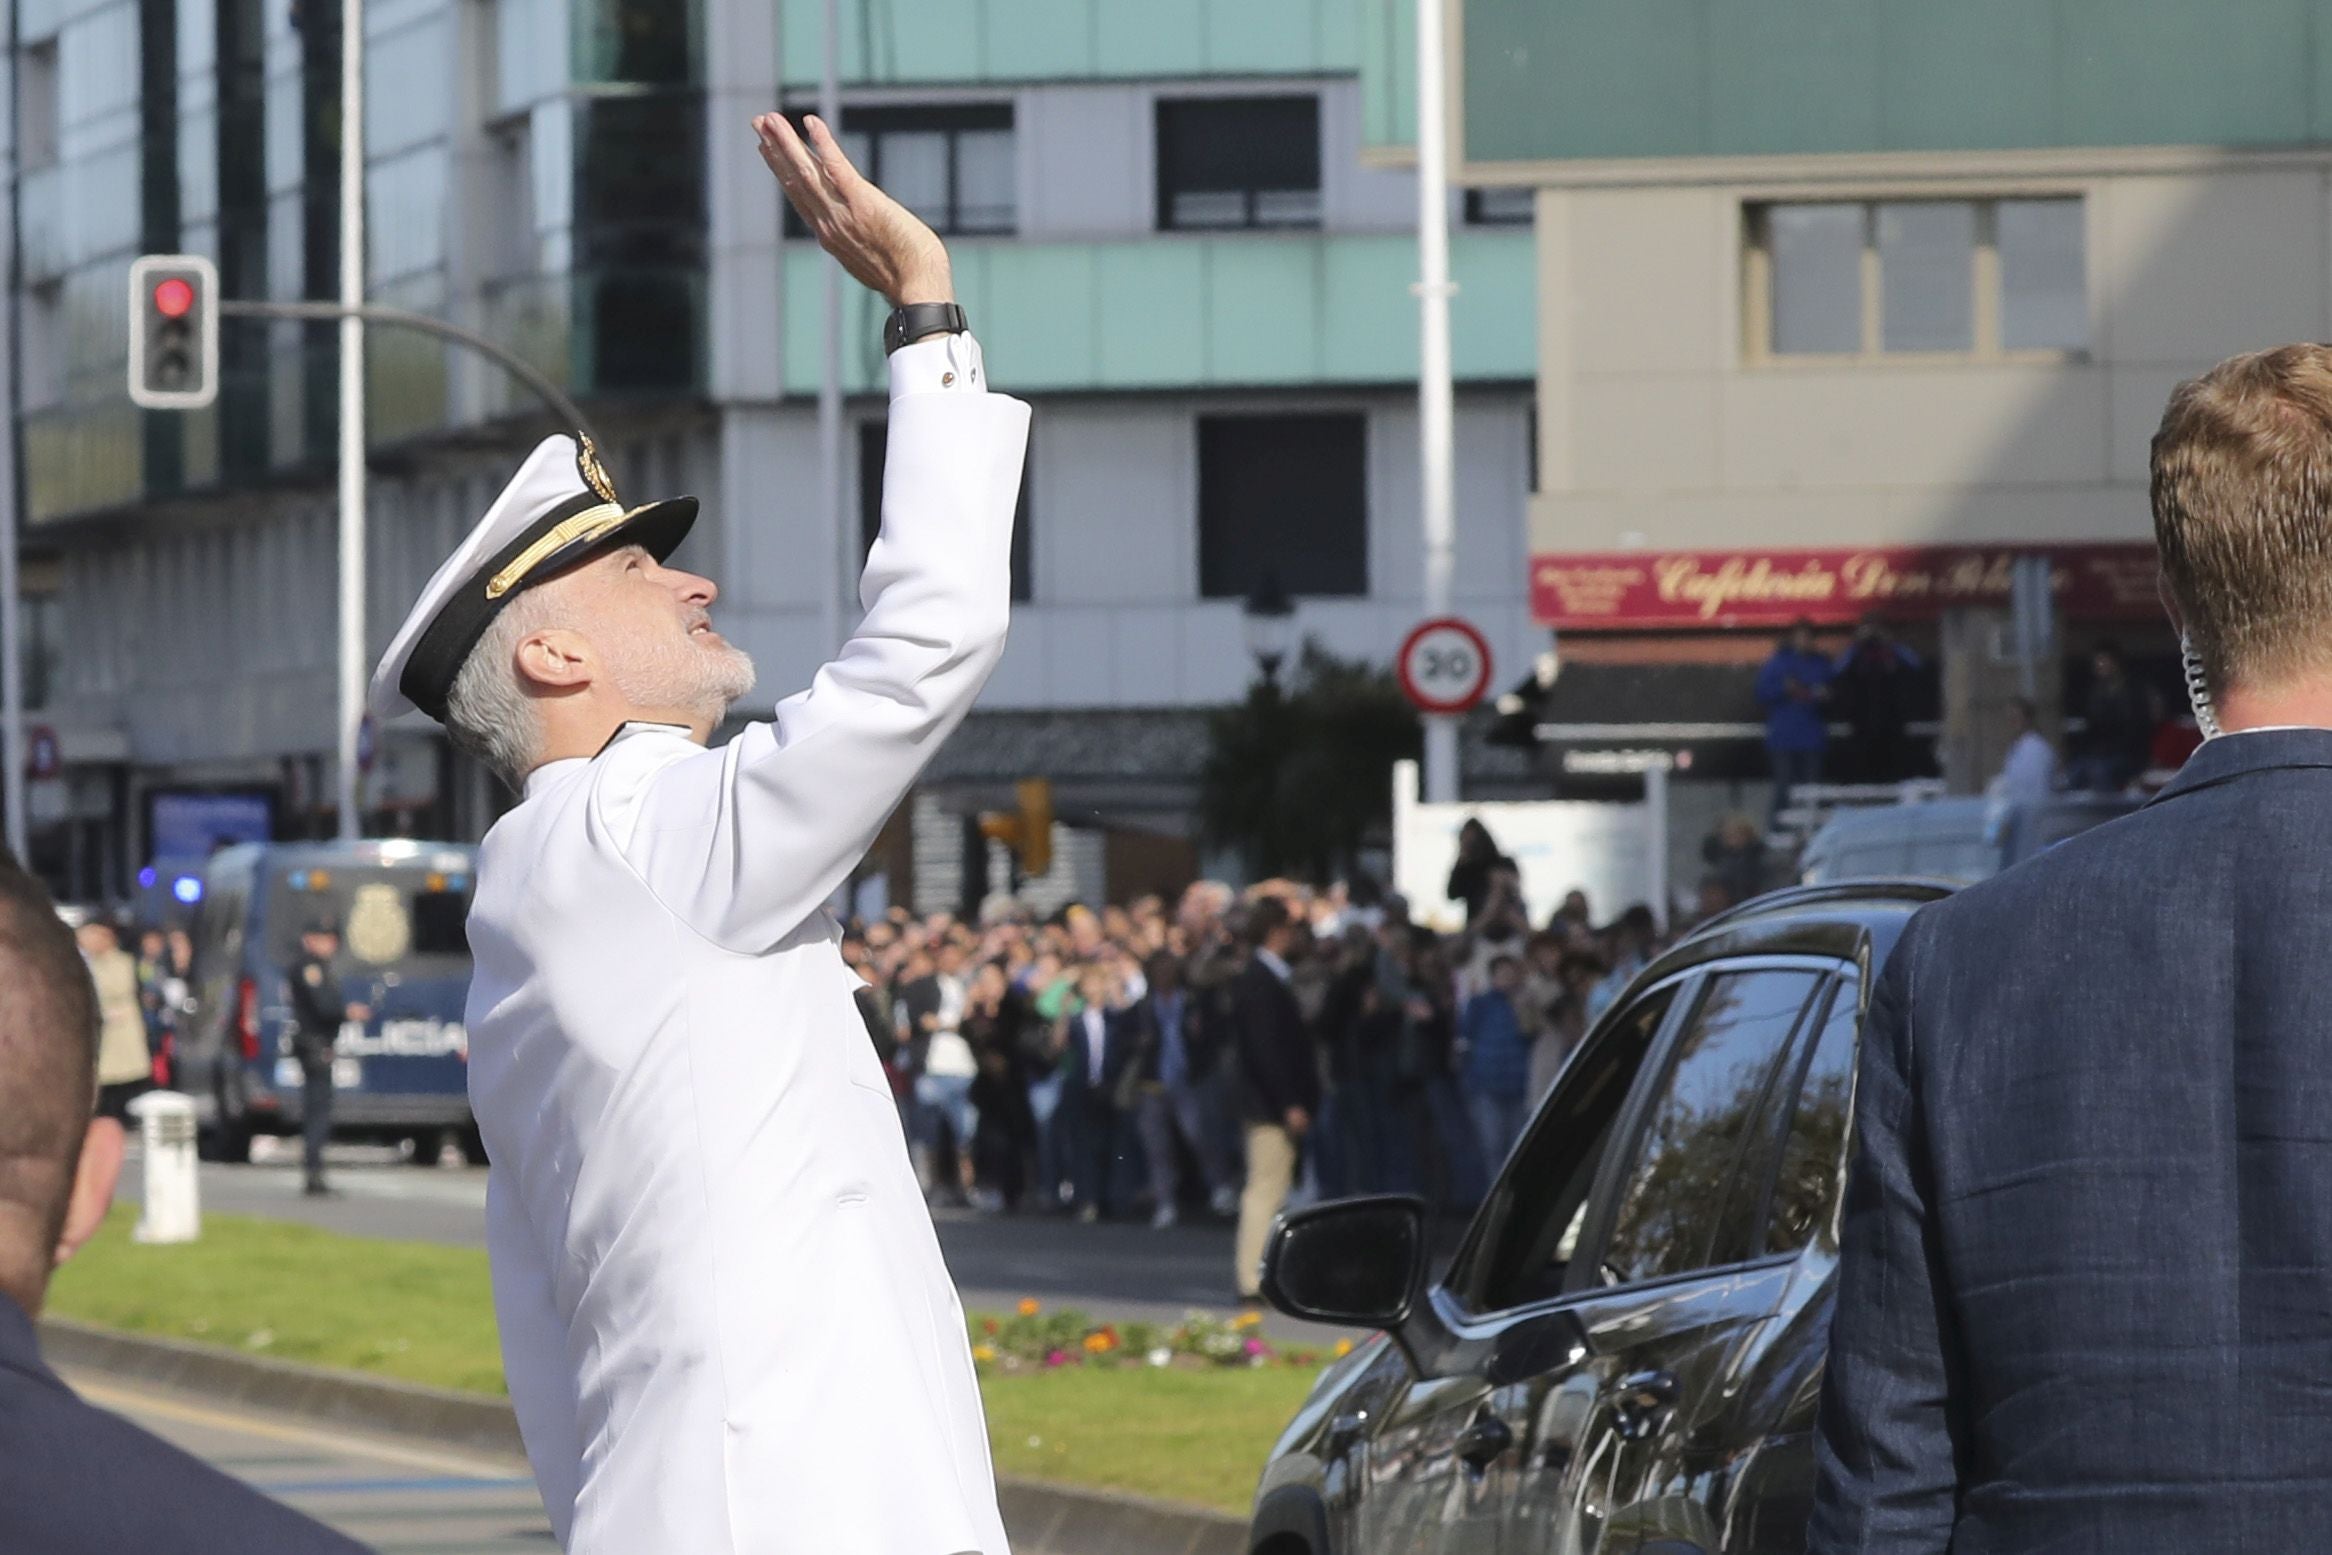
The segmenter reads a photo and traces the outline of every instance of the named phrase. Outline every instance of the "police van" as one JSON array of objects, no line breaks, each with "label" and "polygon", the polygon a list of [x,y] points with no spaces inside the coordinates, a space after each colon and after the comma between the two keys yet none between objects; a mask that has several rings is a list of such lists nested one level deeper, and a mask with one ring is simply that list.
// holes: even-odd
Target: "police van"
[{"label": "police van", "polygon": [[344,1022],[334,1042],[334,1137],[413,1142],[415,1162],[433,1165],[449,1137],[476,1163],[485,1159],[468,1107],[465,1005],[472,964],[465,929],[474,880],[475,849],[466,845],[391,839],[348,842],[237,845],[220,850],[203,865],[193,919],[192,1013],[171,1054],[177,1086],[196,1100],[205,1155],[218,1160],[247,1161],[256,1134],[297,1135],[302,1123],[302,1073],[293,1053],[296,1024],[287,981],[300,958],[302,930],[320,918],[338,926],[341,947],[336,971],[345,998],[370,1010],[366,1020]]}]

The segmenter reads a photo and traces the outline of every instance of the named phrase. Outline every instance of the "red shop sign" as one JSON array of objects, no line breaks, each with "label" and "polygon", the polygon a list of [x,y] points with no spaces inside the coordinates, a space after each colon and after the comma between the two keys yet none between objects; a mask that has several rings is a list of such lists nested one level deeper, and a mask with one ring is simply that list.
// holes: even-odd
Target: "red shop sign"
[{"label": "red shop sign", "polygon": [[1804,618],[1823,624],[1847,623],[1874,612],[1901,619],[1931,617],[1958,605],[2008,605],[2014,561],[2035,554],[2051,557],[2058,606],[2067,619],[2144,619],[2159,616],[2156,552],[2149,543],[2057,546],[1980,546],[1811,550],[1628,552],[1536,555],[1532,562],[1532,606],[1537,622],[1557,629],[1776,626]]}]

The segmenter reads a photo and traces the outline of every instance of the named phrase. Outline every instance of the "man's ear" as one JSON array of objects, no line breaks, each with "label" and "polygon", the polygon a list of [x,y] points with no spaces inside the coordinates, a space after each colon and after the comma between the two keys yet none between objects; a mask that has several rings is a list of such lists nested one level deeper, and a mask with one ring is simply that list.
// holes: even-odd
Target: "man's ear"
[{"label": "man's ear", "polygon": [[121,1125],[111,1118],[98,1118],[91,1121],[86,1132],[59,1241],[54,1253],[54,1263],[62,1266],[97,1232],[110,1207],[123,1163],[126,1139]]},{"label": "man's ear", "polygon": [[563,628],[547,628],[522,638],[516,651],[516,669],[523,684],[550,692],[570,691],[588,686],[596,676],[595,661],[591,643],[582,634]]},{"label": "man's ear", "polygon": [[2182,638],[2186,635],[2186,628],[2179,605],[2166,577],[2158,573],[2157,580],[2157,590],[2158,598],[2176,634]]}]

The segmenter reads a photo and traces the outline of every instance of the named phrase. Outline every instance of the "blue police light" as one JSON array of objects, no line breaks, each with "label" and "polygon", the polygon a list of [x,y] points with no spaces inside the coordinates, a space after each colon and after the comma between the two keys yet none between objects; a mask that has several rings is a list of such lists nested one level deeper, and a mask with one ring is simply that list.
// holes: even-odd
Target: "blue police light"
[{"label": "blue police light", "polygon": [[141,869],[138,875],[138,883],[142,889],[151,889],[156,885],[158,876],[154,867],[148,866]]},{"label": "blue police light", "polygon": [[172,895],[179,903],[191,905],[199,902],[203,894],[203,884],[199,877],[188,875],[177,877],[172,886]]}]

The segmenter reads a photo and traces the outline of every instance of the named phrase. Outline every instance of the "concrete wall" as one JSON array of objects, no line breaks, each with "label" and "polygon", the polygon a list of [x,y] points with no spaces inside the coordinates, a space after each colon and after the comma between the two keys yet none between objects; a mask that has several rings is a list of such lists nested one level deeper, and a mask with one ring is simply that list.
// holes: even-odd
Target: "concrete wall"
[{"label": "concrete wall", "polygon": [[[2142,541],[2151,535],[2145,488],[2148,443],[2172,386],[2228,354],[2290,340],[2322,338],[2332,325],[2332,193],[2323,167],[2258,163],[2173,175],[2103,172],[2044,185],[1691,186],[1543,190],[1539,229],[1542,494],[1531,505],[1534,550],[1909,545],[1942,541]],[[2081,193],[2086,197],[2091,349],[2064,360],[1755,360],[1745,343],[1744,202],[1771,198],[1914,197]]]}]

